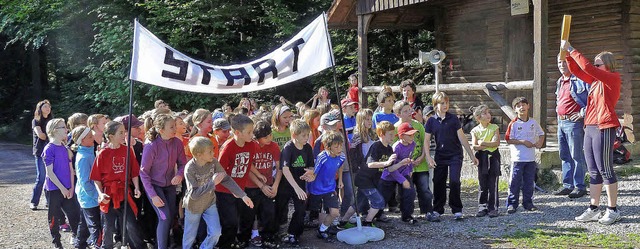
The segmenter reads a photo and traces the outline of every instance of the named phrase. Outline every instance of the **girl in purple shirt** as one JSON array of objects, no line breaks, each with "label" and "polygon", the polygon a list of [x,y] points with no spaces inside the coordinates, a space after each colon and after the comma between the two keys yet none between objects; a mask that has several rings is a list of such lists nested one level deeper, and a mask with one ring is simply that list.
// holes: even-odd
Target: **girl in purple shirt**
[{"label": "girl in purple shirt", "polygon": [[[168,248],[168,243],[169,231],[172,222],[177,210],[176,199],[176,185],[182,184],[183,176],[183,172],[186,159],[182,141],[175,137],[176,129],[175,121],[170,115],[162,114],[155,117],[152,128],[147,132],[147,139],[151,142],[144,146],[140,171],[140,177],[148,197],[153,204],[155,210],[158,217],[158,225],[156,230],[157,246],[159,249]],[[177,172],[173,169],[177,164]]]},{"label": "girl in purple shirt", "polygon": [[67,214],[73,235],[75,239],[77,232],[79,215],[78,214],[78,206],[74,192],[74,170],[70,160],[72,155],[65,145],[67,130],[65,123],[63,119],[53,119],[47,123],[46,128],[49,142],[44,148],[42,155],[46,169],[45,192],[49,200],[48,221],[53,244],[54,248],[62,248],[59,230],[59,223],[62,218],[57,216],[63,214],[62,210]]}]

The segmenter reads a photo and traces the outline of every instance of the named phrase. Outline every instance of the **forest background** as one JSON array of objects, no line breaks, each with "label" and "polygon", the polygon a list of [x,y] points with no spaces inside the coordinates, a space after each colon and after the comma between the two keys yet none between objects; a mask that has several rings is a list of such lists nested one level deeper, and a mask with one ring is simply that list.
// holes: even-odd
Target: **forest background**
[{"label": "forest background", "polygon": [[[130,66],[134,18],[166,43],[189,56],[216,65],[240,64],[261,57],[280,46],[331,6],[332,0],[267,0],[251,1],[197,0],[187,1],[167,0],[161,1],[121,0],[0,0],[0,140],[30,143],[32,118],[36,102],[48,98],[52,104],[54,117],[66,118],[75,112],[108,114],[116,116],[128,113],[129,91],[128,73]],[[398,85],[403,79],[412,79],[418,84],[431,84],[433,80],[432,65],[420,65],[417,58],[419,51],[429,51],[434,45],[433,32],[423,29],[411,30],[369,30],[369,85]],[[242,95],[211,95],[170,90],[137,82],[134,86],[134,115],[153,108],[155,99],[164,99],[175,111],[202,108],[213,110],[228,102],[232,107],[236,107]],[[332,70],[329,69],[300,81],[263,91],[248,93],[249,97],[256,98],[260,104],[274,103],[277,94],[293,102],[309,100],[322,85],[328,87],[335,102]],[[355,30],[330,30],[340,94],[344,96],[349,86],[347,76],[357,72],[357,34]],[[373,96],[369,96],[369,106],[375,106]]]}]

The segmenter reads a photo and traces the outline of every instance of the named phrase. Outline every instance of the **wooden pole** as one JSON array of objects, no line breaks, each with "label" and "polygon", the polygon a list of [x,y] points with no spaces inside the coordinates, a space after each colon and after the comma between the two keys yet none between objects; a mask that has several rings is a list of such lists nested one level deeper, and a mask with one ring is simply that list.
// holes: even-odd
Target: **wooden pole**
[{"label": "wooden pole", "polygon": [[[533,117],[538,122],[545,132],[547,131],[547,84],[548,80],[547,71],[547,57],[546,55],[548,50],[547,46],[548,36],[548,0],[534,0],[534,61],[533,59],[534,67],[533,102],[532,105]],[[546,138],[545,143],[542,147],[546,147]]]},{"label": "wooden pole", "polygon": [[[568,41],[570,32],[571,21],[572,17],[571,15],[565,15],[564,14],[563,19],[561,34],[561,40]],[[566,52],[565,50],[561,50],[560,53],[560,59],[564,61],[565,59]]]},{"label": "wooden pole", "polygon": [[368,86],[368,47],[367,36],[368,28],[373,16],[372,14],[366,14],[364,15],[358,15],[358,26],[357,30],[358,36],[358,78],[359,100],[360,108],[367,108],[367,99],[363,91],[363,87]]}]

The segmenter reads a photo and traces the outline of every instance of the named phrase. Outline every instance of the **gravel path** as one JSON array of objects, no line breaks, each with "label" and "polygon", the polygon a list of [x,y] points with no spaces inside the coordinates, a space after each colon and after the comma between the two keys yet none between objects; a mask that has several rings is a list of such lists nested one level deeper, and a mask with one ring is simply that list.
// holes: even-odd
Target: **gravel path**
[{"label": "gravel path", "polygon": [[[585,224],[574,222],[573,217],[578,215],[588,206],[588,198],[584,197],[574,201],[567,198],[536,192],[534,202],[540,210],[533,212],[524,211],[520,208],[516,214],[507,215],[502,205],[501,216],[496,218],[474,218],[477,209],[476,192],[463,192],[464,213],[467,218],[463,221],[454,221],[451,214],[445,214],[440,223],[429,223],[423,220],[416,225],[409,225],[399,221],[399,214],[388,214],[395,220],[390,223],[382,223],[378,225],[386,231],[386,238],[382,241],[357,246],[353,248],[509,248],[514,247],[503,238],[518,231],[526,231],[539,228],[561,231],[566,228],[583,228],[590,233],[624,235],[630,233],[640,233],[640,175],[634,175],[620,180],[619,207],[624,217],[622,221],[610,226],[603,226],[596,223]],[[0,215],[4,221],[0,229],[0,248],[49,248],[51,239],[48,231],[46,218],[47,214],[45,209],[34,211],[29,210],[28,206],[35,173],[34,164],[30,146],[4,143],[0,143],[0,203]],[[306,230],[302,240],[302,248],[330,248],[347,247],[342,242],[326,243],[315,238],[315,230]],[[631,164],[624,167],[640,167],[640,159],[636,158]],[[69,241],[70,233],[63,233],[63,242]],[[501,193],[500,199],[502,204],[506,199],[506,193]],[[45,203],[43,195],[41,203]],[[67,243],[65,247],[72,247]]]}]

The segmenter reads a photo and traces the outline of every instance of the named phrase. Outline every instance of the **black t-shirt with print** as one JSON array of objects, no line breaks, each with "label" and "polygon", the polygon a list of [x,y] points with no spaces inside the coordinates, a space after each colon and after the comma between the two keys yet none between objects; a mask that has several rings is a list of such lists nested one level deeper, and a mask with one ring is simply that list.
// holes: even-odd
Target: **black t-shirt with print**
[{"label": "black t-shirt with print", "polygon": [[39,121],[35,119],[32,120],[33,146],[32,151],[34,156],[36,156],[40,157],[46,144],[48,143],[48,138],[47,138],[43,140],[38,137],[36,133],[33,129],[36,127],[40,127],[41,131],[46,135],[46,126],[47,122],[51,120],[51,115],[50,115],[46,118],[42,117]]},{"label": "black t-shirt with print", "polygon": [[[306,172],[304,168],[310,168],[312,171],[314,167],[314,162],[313,151],[311,147],[308,143],[305,143],[302,150],[297,149],[295,145],[291,139],[283,147],[280,158],[280,164],[281,169],[288,167],[292,175],[299,187],[305,190],[306,182],[299,178]],[[291,186],[283,175],[280,186],[282,186],[287,190],[294,191],[293,187]]]},{"label": "black t-shirt with print", "polygon": [[[354,180],[354,182],[357,187],[365,189],[376,188],[380,179],[382,172],[377,168],[362,167],[358,172]],[[391,146],[385,146],[379,141],[375,141],[371,146],[366,157],[367,164],[371,162],[386,162],[393,153],[393,150]]]}]

